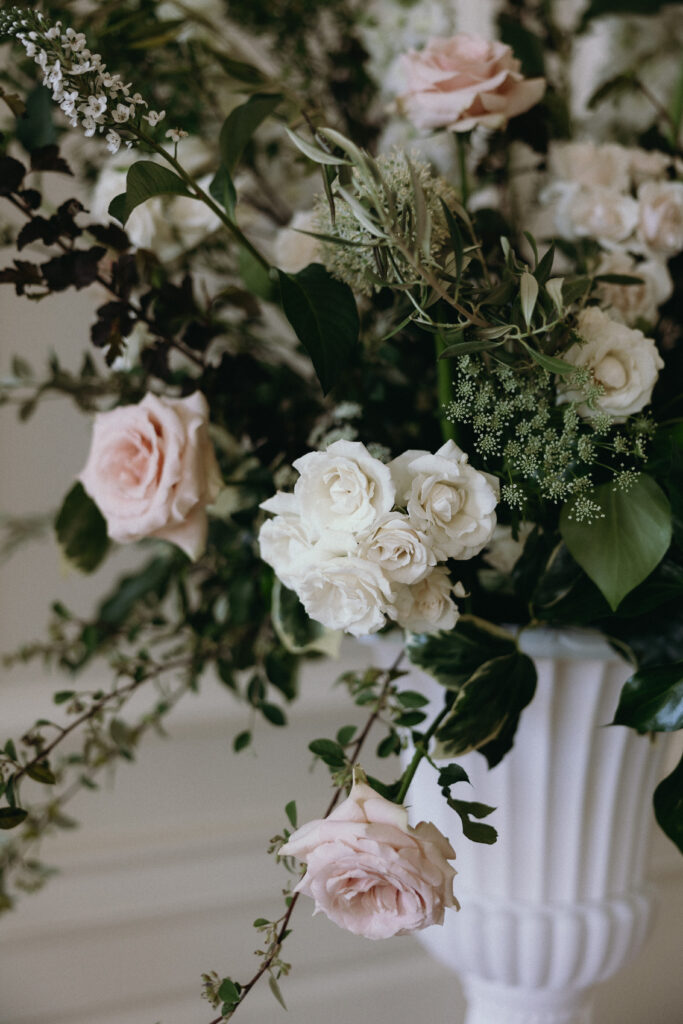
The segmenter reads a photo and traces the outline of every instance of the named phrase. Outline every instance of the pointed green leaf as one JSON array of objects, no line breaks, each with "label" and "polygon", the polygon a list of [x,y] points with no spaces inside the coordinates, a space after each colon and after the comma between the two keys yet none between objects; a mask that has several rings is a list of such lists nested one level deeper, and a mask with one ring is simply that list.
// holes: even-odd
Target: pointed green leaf
[{"label": "pointed green leaf", "polygon": [[109,544],[106,523],[98,508],[79,482],[74,485],[67,495],[55,522],[56,535],[65,557],[78,569],[83,572],[91,572],[100,564],[106,553]]},{"label": "pointed green leaf", "polygon": [[288,1010],[284,1000],[277,981],[274,976],[275,975],[270,974],[269,979],[269,986],[274,996],[283,1009]]},{"label": "pointed green leaf", "polygon": [[20,825],[28,817],[28,811],[14,807],[8,807],[6,808],[0,808],[0,829],[5,830],[10,830]]},{"label": "pointed green leaf", "polygon": [[480,666],[493,657],[514,653],[517,649],[514,638],[494,625],[473,616],[461,616],[455,628],[451,631],[428,634],[410,634],[406,642],[406,652],[411,662],[428,672],[447,689],[460,690],[462,686]]},{"label": "pointed green leaf", "polygon": [[172,194],[186,196],[192,196],[182,179],[174,172],[162,165],[151,161],[138,161],[128,169],[126,181],[125,206],[121,209],[120,197],[115,197],[109,207],[109,214],[125,224],[135,208],[149,199],[162,194]]},{"label": "pointed green leaf", "polygon": [[230,174],[225,166],[221,163],[214,177],[209,185],[209,193],[215,201],[222,205],[231,218],[233,218],[237,199],[235,187]]},{"label": "pointed green leaf", "polygon": [[538,282],[533,275],[526,271],[522,275],[520,283],[520,299],[522,314],[528,327],[530,323],[537,300],[539,288]]},{"label": "pointed green leaf", "polygon": [[683,854],[683,757],[679,763],[672,773],[661,782],[655,791],[654,798],[654,805],[655,815],[658,823],[665,833],[677,846]]},{"label": "pointed green leaf", "polygon": [[350,161],[340,157],[329,154],[315,145],[310,143],[285,126],[286,134],[298,149],[311,160],[319,164],[328,165],[350,165]]},{"label": "pointed green leaf", "polygon": [[658,731],[672,731],[683,728],[683,660],[674,664],[643,669],[634,674],[623,686],[613,724],[619,724],[629,726],[641,732]]},{"label": "pointed green leaf", "polygon": [[552,374],[563,375],[574,372],[576,368],[563,360],[559,358],[545,354],[534,349],[529,345],[523,343],[525,349],[534,361],[539,365]]},{"label": "pointed green leaf", "polygon": [[655,480],[642,473],[626,493],[611,483],[606,483],[595,488],[588,496],[600,509],[600,518],[596,518],[589,524],[577,522],[573,516],[573,500],[565,504],[560,514],[560,532],[571,554],[600,589],[614,611],[622,599],[652,572],[664,556],[670,544],[672,533],[671,510],[668,499]]},{"label": "pointed green leaf", "polygon": [[258,127],[276,108],[282,100],[281,94],[271,94],[255,93],[243,104],[236,108],[227,116],[220,131],[219,146],[222,163],[231,176],[240,160],[247,144]]},{"label": "pointed green leaf", "polygon": [[311,264],[294,276],[278,270],[283,308],[286,316],[311,359],[325,394],[330,390],[347,367],[355,353],[359,331],[359,318],[353,294],[348,286],[334,279],[321,264]]}]

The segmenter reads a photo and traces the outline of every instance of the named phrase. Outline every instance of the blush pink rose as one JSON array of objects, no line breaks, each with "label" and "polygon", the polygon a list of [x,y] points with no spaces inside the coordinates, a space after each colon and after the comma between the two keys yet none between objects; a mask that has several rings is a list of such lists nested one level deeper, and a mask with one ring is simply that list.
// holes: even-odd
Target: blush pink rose
[{"label": "blush pink rose", "polygon": [[140,403],[121,407],[96,415],[88,460],[79,478],[85,490],[98,506],[107,523],[108,535],[114,540],[123,543],[156,536],[176,544],[193,560],[201,555],[206,545],[207,529],[206,505],[214,501],[220,488],[221,478],[208,432],[208,406],[203,394],[196,392],[189,397],[176,399],[147,395]]},{"label": "blush pink rose", "polygon": [[422,822],[414,828],[409,825],[406,809],[381,797],[368,784],[355,782],[349,797],[325,819],[313,820],[297,830],[280,850],[280,855],[294,857],[307,863],[307,872],[294,890],[314,898],[315,913],[322,912],[342,928],[371,939],[380,939],[408,933],[443,922],[445,907],[460,908],[451,891],[455,870],[448,862],[455,857],[451,844],[432,823]]},{"label": "blush pink rose", "polygon": [[401,58],[407,88],[398,98],[399,109],[421,130],[444,128],[460,132],[468,131],[478,125],[494,129],[504,127],[509,119],[526,111],[539,102],[545,91],[545,78],[525,79],[520,72],[520,63],[513,55],[509,45],[464,33],[446,39],[432,38],[421,51],[410,51]]}]

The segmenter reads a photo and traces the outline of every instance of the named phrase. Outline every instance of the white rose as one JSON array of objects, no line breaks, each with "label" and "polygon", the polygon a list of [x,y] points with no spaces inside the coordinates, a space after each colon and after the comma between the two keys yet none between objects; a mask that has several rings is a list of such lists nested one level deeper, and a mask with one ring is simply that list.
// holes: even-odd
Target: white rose
[{"label": "white rose", "polygon": [[300,473],[294,491],[301,513],[320,535],[329,530],[360,533],[369,529],[394,506],[395,492],[389,468],[377,459],[372,457],[362,443],[340,440],[330,445],[325,452],[310,452],[295,461],[293,465]]},{"label": "white rose", "polygon": [[625,285],[601,283],[598,289],[598,294],[603,305],[607,307],[612,317],[630,325],[641,319],[653,324],[657,319],[659,306],[669,298],[673,291],[673,283],[666,264],[660,260],[650,259],[638,263],[632,256],[625,252],[615,250],[603,255],[597,269],[597,274],[615,274],[641,277],[642,284]]},{"label": "white rose", "polygon": [[554,202],[556,230],[561,237],[572,240],[588,237],[598,241],[608,249],[632,236],[638,222],[638,203],[632,197],[605,186],[586,186],[574,183],[554,185],[544,196]]},{"label": "white rose", "polygon": [[296,211],[287,227],[280,230],[275,238],[273,260],[274,264],[286,273],[295,274],[313,262],[321,262],[320,242],[310,235],[301,232],[313,232],[317,231],[315,211]]},{"label": "white rose", "polygon": [[639,212],[639,235],[643,243],[650,249],[666,257],[674,256],[683,250],[683,182],[645,182],[638,190]]},{"label": "white rose", "polygon": [[[653,339],[647,337],[639,330],[632,329],[615,321],[597,307],[589,307],[579,314],[577,330],[584,340],[584,344],[574,344],[561,357],[573,366],[590,368],[597,382],[603,385],[605,393],[596,400],[594,410],[584,403],[577,405],[579,414],[586,417],[594,416],[598,412],[606,413],[620,423],[649,404],[659,371],[664,365]],[[576,402],[581,403],[582,394],[559,381],[557,403]]]},{"label": "white rose", "polygon": [[424,451],[408,451],[391,462],[389,466],[396,484],[398,505],[406,504],[408,513],[413,523],[431,539],[435,555],[441,560],[448,558],[468,559],[477,554],[489,540],[496,524],[495,508],[498,500],[498,480],[489,474],[477,471],[467,463],[468,456],[452,441],[448,441],[434,454]]},{"label": "white rose", "polygon": [[192,559],[198,558],[205,548],[207,533],[206,505],[214,501],[220,488],[220,475],[208,431],[208,406],[203,394],[197,392],[181,400],[147,394],[139,404],[123,406],[96,415],[88,460],[79,478],[86,491],[98,506],[107,523],[108,534],[113,540],[124,543],[152,536],[167,540],[177,545]]},{"label": "white rose", "polygon": [[447,631],[455,627],[460,612],[451,595],[464,596],[464,590],[461,584],[452,585],[446,566],[437,566],[426,578],[411,586],[399,587],[395,595],[395,608],[391,614],[402,628],[415,632],[431,633],[441,630]]},{"label": "white rose", "polygon": [[633,182],[637,186],[649,180],[660,179],[664,177],[673,160],[662,152],[645,150],[634,147],[628,149],[629,159],[629,169]]},{"label": "white rose", "polygon": [[296,516],[278,516],[263,523],[260,530],[258,539],[261,558],[272,567],[275,573],[286,587],[296,591],[299,582],[313,556],[314,542],[300,517]]},{"label": "white rose", "polygon": [[617,144],[597,145],[589,140],[576,142],[555,142],[550,145],[548,154],[549,170],[554,177],[563,181],[576,183],[586,186],[603,186],[613,190],[624,192],[628,190],[630,182],[631,151]]},{"label": "white rose", "polygon": [[415,583],[427,576],[436,564],[437,560],[426,535],[416,528],[407,515],[395,511],[383,517],[369,534],[360,540],[360,554],[378,564],[390,580],[408,584]]},{"label": "white rose", "polygon": [[521,556],[527,539],[534,528],[534,523],[523,521],[518,524],[518,538],[514,539],[511,525],[497,524],[491,541],[483,553],[483,560],[494,569],[505,575],[509,575]]},{"label": "white rose", "polygon": [[343,630],[355,636],[367,635],[381,629],[385,622],[385,615],[392,603],[392,594],[390,582],[376,563],[357,556],[330,557],[309,566],[297,585],[297,593],[308,615],[313,619],[333,630]]}]

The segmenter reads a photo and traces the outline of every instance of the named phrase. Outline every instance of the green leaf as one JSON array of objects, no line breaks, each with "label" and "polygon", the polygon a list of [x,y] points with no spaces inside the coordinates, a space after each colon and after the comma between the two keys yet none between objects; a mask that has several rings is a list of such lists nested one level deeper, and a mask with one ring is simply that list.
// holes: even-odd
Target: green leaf
[{"label": "green leaf", "polygon": [[272,724],[279,727],[286,725],[286,717],[282,709],[276,705],[265,702],[261,704],[260,709],[264,717]]},{"label": "green leaf", "polygon": [[57,516],[55,523],[57,539],[64,554],[71,564],[83,572],[92,572],[103,560],[109,545],[106,523],[97,506],[87,494],[79,481],[72,488],[67,495]]},{"label": "green leaf", "polygon": [[298,655],[306,653],[321,653],[331,657],[338,657],[342,635],[341,631],[333,631],[310,619],[304,609],[296,594],[282,585],[276,577],[273,584],[271,607],[271,613],[273,625],[278,638],[286,650],[292,654]]},{"label": "green leaf", "polygon": [[429,703],[428,699],[418,692],[406,690],[398,693],[396,697],[398,703],[407,708],[421,708],[425,706]]},{"label": "green leaf", "polygon": [[311,160],[319,164],[326,165],[350,165],[350,161],[340,157],[329,154],[315,145],[302,138],[290,129],[285,127],[286,134],[298,149]]},{"label": "green leaf", "polygon": [[313,263],[294,276],[278,270],[284,313],[310,357],[325,395],[331,389],[350,363],[356,351],[359,331],[359,318],[353,294],[348,285],[335,280],[321,264]]},{"label": "green leaf", "polygon": [[269,987],[274,996],[283,1009],[288,1010],[284,1000],[277,981],[273,974],[269,974]]},{"label": "green leaf", "polygon": [[58,705],[65,703],[74,697],[76,691],[70,690],[65,691],[61,691],[57,692],[53,695],[53,702]]},{"label": "green leaf", "polygon": [[276,284],[269,272],[260,261],[255,258],[249,250],[241,248],[239,252],[239,271],[245,285],[253,294],[266,301],[276,301]]},{"label": "green leaf", "polygon": [[555,374],[563,375],[574,372],[575,367],[563,360],[540,352],[523,342],[525,349],[534,361],[550,373]]},{"label": "green leaf", "polygon": [[505,344],[505,339],[498,341],[486,339],[474,339],[449,345],[440,352],[439,359],[455,358],[466,354],[482,352],[492,350]]},{"label": "green leaf", "polygon": [[126,181],[125,204],[123,211],[123,219],[119,217],[120,208],[117,204],[118,196],[109,205],[109,212],[111,216],[116,216],[124,226],[135,208],[149,199],[162,194],[171,194],[192,197],[185,184],[177,174],[160,164],[150,161],[138,161],[128,169]]},{"label": "green leaf", "polygon": [[511,48],[516,58],[521,61],[523,75],[529,77],[544,76],[545,72],[543,40],[537,35],[524,27],[518,18],[502,13],[498,19],[498,25],[501,40]]},{"label": "green leaf", "polygon": [[296,801],[292,800],[287,803],[285,807],[285,812],[288,819],[293,828],[297,828],[297,812]]},{"label": "green leaf", "polygon": [[342,747],[350,743],[357,730],[357,726],[353,725],[348,725],[340,728],[337,733],[336,737],[337,741]]},{"label": "green leaf", "polygon": [[555,255],[555,246],[552,244],[541,259],[534,271],[534,276],[540,285],[547,283],[551,273]]},{"label": "green leaf", "polygon": [[436,736],[441,748],[447,756],[455,756],[477,749],[486,757],[490,768],[496,765],[511,748],[521,712],[533,697],[536,685],[536,670],[533,662],[527,655],[515,652],[490,659],[480,666],[463,685]]},{"label": "green leaf", "polygon": [[643,278],[631,275],[606,273],[597,275],[594,277],[595,282],[600,283],[614,284],[624,286],[639,285],[644,283]]},{"label": "green leaf", "polygon": [[442,198],[440,198],[441,204],[448,228],[452,247],[455,259],[456,273],[456,285],[459,281],[462,273],[464,257],[464,244],[461,231],[453,214],[448,206]]},{"label": "green leaf", "polygon": [[[234,218],[235,209],[237,198],[235,187],[230,174],[226,167],[221,164],[218,169],[214,177],[209,185],[209,194],[219,203],[223,206],[231,218]],[[109,208],[110,214],[112,211],[111,204]]]},{"label": "green leaf", "polygon": [[460,782],[469,782],[469,778],[465,770],[458,763],[452,763],[439,769],[438,784],[440,787],[447,788]]},{"label": "green leaf", "polygon": [[185,562],[185,557],[174,553],[171,557],[157,557],[146,563],[139,573],[131,574],[120,579],[111,595],[101,605],[97,614],[97,621],[112,626],[118,626],[127,618],[138,602],[152,595],[158,598],[163,596],[171,579],[177,572],[180,558]]},{"label": "green leaf", "polygon": [[56,144],[58,138],[53,119],[54,105],[52,101],[50,91],[40,84],[27,95],[25,113],[16,121],[16,135],[19,142],[30,152],[47,146]]},{"label": "green leaf", "polygon": [[613,724],[625,725],[636,729],[641,732],[660,731],[672,731],[683,728],[683,660],[675,664],[642,669],[635,673],[623,686]]},{"label": "green leaf", "polygon": [[251,742],[252,736],[250,731],[246,730],[236,735],[233,741],[233,749],[235,752],[239,752],[249,746]]},{"label": "green leaf", "polygon": [[455,628],[451,631],[428,634],[410,634],[406,642],[406,652],[411,662],[429,673],[446,688],[458,691],[479,667],[493,657],[514,653],[516,649],[515,639],[501,629],[485,621],[472,616],[461,616]]},{"label": "green leaf", "polygon": [[343,767],[346,763],[346,757],[344,751],[338,742],[323,738],[312,741],[307,748],[331,767]]},{"label": "green leaf", "polygon": [[471,821],[470,816],[481,818],[491,813],[496,809],[486,805],[453,799],[448,795],[448,791],[442,789],[442,793],[445,797],[448,804],[460,817],[464,836],[471,841],[491,845],[496,842],[498,833],[493,826],[476,821]]},{"label": "green leaf", "polygon": [[560,516],[560,532],[571,554],[602,592],[614,612],[622,599],[652,572],[663,558],[670,544],[672,534],[671,509],[666,496],[655,480],[642,473],[627,492],[616,488],[611,482],[595,488],[588,496],[599,507],[601,518],[595,518],[591,524],[579,523],[572,516],[573,502],[565,503]]},{"label": "green leaf", "polygon": [[226,118],[220,131],[219,144],[222,164],[231,176],[239,162],[246,146],[255,131],[265,118],[269,116],[282,100],[281,94],[269,94],[255,93],[243,104],[234,109]]},{"label": "green leaf", "polygon": [[108,209],[108,213],[109,217],[118,221],[123,224],[125,219],[126,201],[126,193],[123,192],[114,197],[109,204]]},{"label": "green leaf", "polygon": [[54,785],[57,780],[54,774],[51,770],[46,762],[42,762],[26,768],[26,774],[34,780],[40,783],[48,785]]},{"label": "green leaf", "polygon": [[523,317],[528,328],[529,327],[538,296],[539,287],[538,282],[534,276],[527,271],[521,275],[520,286],[520,302]]},{"label": "green leaf", "polygon": [[0,808],[0,829],[5,830],[10,830],[20,825],[27,818],[28,814],[26,810],[14,807]]},{"label": "green leaf", "polygon": [[660,783],[654,792],[654,807],[656,820],[665,833],[683,853],[683,757],[673,772]]},{"label": "green leaf", "polygon": [[230,1005],[233,1006],[239,1002],[240,996],[238,987],[231,979],[227,978],[222,980],[221,984],[218,990],[218,996],[221,1001]]},{"label": "green leaf", "polygon": [[18,759],[16,748],[13,739],[8,739],[4,746],[4,751],[7,757],[16,763]]}]

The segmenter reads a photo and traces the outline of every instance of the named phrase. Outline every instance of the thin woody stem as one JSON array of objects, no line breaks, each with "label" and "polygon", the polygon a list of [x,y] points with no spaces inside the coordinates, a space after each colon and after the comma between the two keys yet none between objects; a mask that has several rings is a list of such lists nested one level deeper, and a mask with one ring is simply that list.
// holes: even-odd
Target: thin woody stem
[{"label": "thin woody stem", "polygon": [[[281,920],[279,929],[266,958],[252,978],[240,988],[240,1000],[229,1013],[215,1018],[209,1024],[220,1024],[232,1018],[248,994],[270,967],[278,955],[288,932],[289,924],[300,894],[294,893],[285,914]],[[385,670],[383,684],[373,710],[354,745],[349,757],[349,764],[354,765],[374,724],[382,712],[394,675],[404,655],[404,650],[401,651],[390,667]],[[346,789],[345,784],[337,788],[323,816],[326,819],[333,811]]]}]

